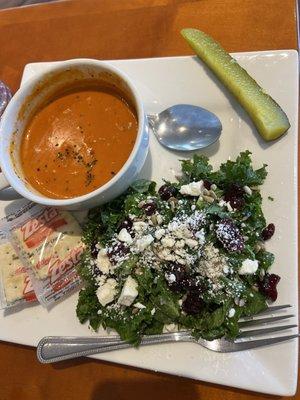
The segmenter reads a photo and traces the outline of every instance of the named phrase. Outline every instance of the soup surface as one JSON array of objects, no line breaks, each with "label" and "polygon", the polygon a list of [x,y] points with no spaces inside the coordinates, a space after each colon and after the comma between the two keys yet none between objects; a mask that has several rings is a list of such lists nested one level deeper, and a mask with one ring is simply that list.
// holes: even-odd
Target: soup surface
[{"label": "soup surface", "polygon": [[57,199],[63,199],[75,197],[88,193],[98,188],[110,180],[122,167],[128,158],[133,148],[137,134],[137,118],[133,109],[127,102],[122,95],[112,88],[90,87],[69,90],[58,96],[39,110],[29,123],[23,135],[20,151],[21,165],[28,183],[45,196]]}]

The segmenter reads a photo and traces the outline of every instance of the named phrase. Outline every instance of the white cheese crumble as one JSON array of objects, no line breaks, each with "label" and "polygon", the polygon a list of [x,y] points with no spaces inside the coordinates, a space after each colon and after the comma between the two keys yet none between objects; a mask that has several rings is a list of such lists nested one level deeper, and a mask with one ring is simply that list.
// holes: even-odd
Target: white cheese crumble
[{"label": "white cheese crumble", "polygon": [[185,242],[188,247],[193,248],[197,247],[198,245],[198,241],[197,241],[193,239],[186,239]]},{"label": "white cheese crumble", "polygon": [[136,308],[141,309],[145,309],[146,307],[146,306],[139,302],[135,303],[133,306]]},{"label": "white cheese crumble", "polygon": [[195,196],[199,196],[202,194],[204,187],[203,180],[201,180],[197,182],[191,182],[191,183],[186,185],[182,185],[180,189],[180,193],[184,195]]},{"label": "white cheese crumble", "polygon": [[253,274],[257,271],[258,267],[258,261],[256,260],[247,259],[242,262],[242,266],[240,267],[239,272],[240,275]]},{"label": "white cheese crumble", "polygon": [[127,230],[125,229],[127,228],[123,228],[123,230],[122,228],[118,235],[118,239],[122,242],[124,242],[128,244],[128,245],[132,244],[133,240],[131,236]]},{"label": "white cheese crumble", "polygon": [[137,232],[142,232],[146,230],[148,226],[149,225],[145,222],[141,221],[135,221],[137,222],[133,222],[133,229]]},{"label": "white cheese crumble", "polygon": [[123,286],[120,296],[118,300],[118,303],[125,306],[130,306],[138,295],[138,283],[130,276],[128,276]]},{"label": "white cheese crumble", "polygon": [[96,264],[100,271],[104,274],[108,274],[111,267],[112,266],[106,251],[106,249],[101,249],[98,253],[97,257]]},{"label": "white cheese crumble", "polygon": [[163,236],[165,233],[165,229],[161,229],[163,228],[156,230],[155,233],[155,238],[158,240],[160,240]]},{"label": "white cheese crumble", "polygon": [[170,283],[174,283],[176,281],[176,277],[175,274],[171,273],[172,274],[165,274],[165,276],[166,280]]},{"label": "white cheese crumble", "polygon": [[135,244],[135,248],[137,253],[143,252],[154,240],[153,236],[149,234],[144,236],[139,239],[136,240]]},{"label": "white cheese crumble", "polygon": [[228,313],[228,317],[231,318],[233,318],[235,314],[235,312],[236,312],[234,308],[231,308]]},{"label": "white cheese crumble", "polygon": [[208,243],[204,248],[202,257],[199,261],[198,270],[201,275],[211,279],[213,282],[217,282],[220,276],[224,275],[223,274],[224,267],[227,266],[226,259],[223,255],[220,254],[218,249],[214,247],[212,243]]},{"label": "white cheese crumble", "polygon": [[156,309],[154,307],[151,311],[151,312],[152,317],[155,313]]},{"label": "white cheese crumble", "polygon": [[173,247],[175,244],[175,240],[169,236],[163,238],[162,237],[161,242],[164,247]]},{"label": "white cheese crumble", "polygon": [[114,300],[116,294],[116,290],[117,282],[115,279],[109,278],[103,285],[98,288],[96,294],[99,301],[102,306],[105,306],[110,303]]}]

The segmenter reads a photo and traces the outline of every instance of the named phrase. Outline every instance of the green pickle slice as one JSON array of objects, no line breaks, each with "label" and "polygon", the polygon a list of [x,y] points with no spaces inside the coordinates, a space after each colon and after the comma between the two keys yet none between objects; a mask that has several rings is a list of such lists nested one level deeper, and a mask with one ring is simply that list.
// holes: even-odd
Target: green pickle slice
[{"label": "green pickle slice", "polygon": [[238,63],[235,59],[230,56],[215,40],[205,33],[196,29],[184,29],[180,32],[198,56],[213,72],[219,79],[236,98],[251,118],[258,131],[265,140],[270,141],[276,139],[285,133],[289,129],[290,124],[286,114],[276,102],[257,83]]}]

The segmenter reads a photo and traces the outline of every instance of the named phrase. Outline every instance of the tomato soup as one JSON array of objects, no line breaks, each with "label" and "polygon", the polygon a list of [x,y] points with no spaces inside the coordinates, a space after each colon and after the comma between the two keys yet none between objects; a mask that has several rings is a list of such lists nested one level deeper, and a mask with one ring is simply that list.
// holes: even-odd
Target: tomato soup
[{"label": "tomato soup", "polygon": [[87,87],[85,88],[71,89],[60,94],[37,111],[26,128],[21,143],[20,152],[21,164],[24,175],[30,185],[43,195],[56,199],[64,199],[76,197],[90,192],[98,188],[110,180],[122,167],[127,160],[133,148],[136,139],[138,127],[137,119],[134,109],[120,92],[113,88],[97,87]]}]

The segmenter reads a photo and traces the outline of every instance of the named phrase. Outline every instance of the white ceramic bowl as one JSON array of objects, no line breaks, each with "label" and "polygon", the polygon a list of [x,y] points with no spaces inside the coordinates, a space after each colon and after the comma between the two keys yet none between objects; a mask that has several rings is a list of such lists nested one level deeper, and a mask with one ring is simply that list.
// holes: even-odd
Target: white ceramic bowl
[{"label": "white ceramic bowl", "polygon": [[[40,204],[71,210],[76,210],[90,208],[108,202],[122,193],[134,180],[144,164],[147,154],[149,142],[147,121],[141,99],[136,89],[128,77],[121,71],[105,62],[87,59],[67,60],[49,72],[32,79],[17,91],[3,114],[0,125],[0,163],[2,171],[0,175],[0,190],[10,186],[27,199]],[[136,110],[138,121],[138,130],[135,145],[128,159],[119,172],[108,182],[96,190],[82,196],[61,200],[48,198],[35,190],[26,180],[23,174],[19,157],[19,150],[22,134],[30,118],[46,98],[56,93],[59,89],[67,84],[86,79],[100,79],[115,84],[129,96]]]}]

